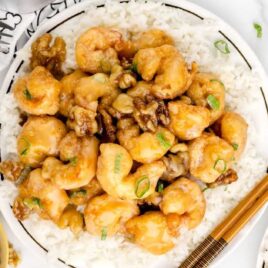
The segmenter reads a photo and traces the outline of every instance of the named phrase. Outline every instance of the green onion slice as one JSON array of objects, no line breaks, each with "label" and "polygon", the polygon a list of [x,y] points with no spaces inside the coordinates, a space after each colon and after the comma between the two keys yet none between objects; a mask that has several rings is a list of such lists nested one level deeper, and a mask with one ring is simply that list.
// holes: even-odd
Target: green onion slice
[{"label": "green onion slice", "polygon": [[40,208],[42,207],[41,200],[39,198],[33,197],[31,198],[25,198],[23,201],[23,202],[28,208],[33,209],[37,207]]},{"label": "green onion slice", "polygon": [[237,151],[239,146],[237,143],[233,143],[232,145],[235,151]]},{"label": "green onion slice", "polygon": [[164,189],[164,186],[163,182],[158,182],[157,187],[157,192],[162,193]]},{"label": "green onion slice", "polygon": [[105,227],[103,227],[101,231],[101,240],[106,240],[107,236],[107,228]]},{"label": "green onion slice", "polygon": [[138,198],[142,198],[149,189],[150,187],[150,181],[148,177],[148,176],[145,175],[143,176],[139,179],[136,181],[135,188],[135,193]]},{"label": "green onion slice", "polygon": [[202,192],[204,192],[209,189],[209,187],[205,187],[207,188],[202,189]]},{"label": "green onion slice", "polygon": [[230,52],[228,45],[228,43],[224,40],[218,40],[214,42],[214,46],[222,53],[225,54],[229,54]]},{"label": "green onion slice", "polygon": [[214,169],[215,170],[221,173],[224,173],[226,171],[227,167],[227,166],[226,162],[222,159],[217,159],[215,162],[213,167]]},{"label": "green onion slice", "polygon": [[262,26],[260,24],[256,23],[253,24],[253,25],[257,33],[257,38],[261,38],[262,36]]},{"label": "green onion slice", "polygon": [[77,191],[73,191],[68,195],[72,198],[77,197],[83,197],[87,195],[87,191],[85,189],[81,189]]},{"label": "green onion slice", "polygon": [[163,148],[167,149],[171,147],[171,143],[167,140],[164,134],[160,132],[159,131],[156,135],[157,140],[158,140],[162,147],[165,147]]},{"label": "green onion slice", "polygon": [[78,160],[76,156],[71,158],[70,157],[69,161],[72,166],[76,166]]},{"label": "green onion slice", "polygon": [[210,95],[207,96],[207,101],[210,107],[214,110],[219,110],[220,106],[220,102],[219,101],[215,96],[210,94]]},{"label": "green onion slice", "polygon": [[133,62],[131,66],[130,65],[130,70],[135,73],[138,73],[138,66],[136,62]]},{"label": "green onion slice", "polygon": [[28,100],[32,100],[33,97],[32,96],[29,90],[26,88],[23,92],[24,97]]},{"label": "green onion slice", "polygon": [[114,172],[115,174],[119,174],[121,169],[122,154],[120,153],[121,154],[116,154],[114,162]]},{"label": "green onion slice", "polygon": [[31,145],[27,138],[23,137],[20,139],[23,140],[25,143],[25,147],[24,148],[20,153],[20,155],[24,156],[25,154],[26,156]]}]

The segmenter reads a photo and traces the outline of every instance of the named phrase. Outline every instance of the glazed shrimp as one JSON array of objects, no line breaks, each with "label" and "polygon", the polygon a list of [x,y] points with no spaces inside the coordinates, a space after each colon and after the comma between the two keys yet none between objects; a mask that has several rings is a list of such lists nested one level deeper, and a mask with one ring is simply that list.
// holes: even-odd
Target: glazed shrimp
[{"label": "glazed shrimp", "polygon": [[183,224],[190,229],[194,228],[199,225],[203,218],[205,213],[206,204],[205,201],[204,196],[198,184],[186,178],[180,178],[174,182],[166,188],[164,189],[162,202],[160,204],[160,208],[162,212],[166,215],[167,219],[167,223],[170,230],[172,234],[176,236],[178,232],[178,228]]},{"label": "glazed shrimp", "polygon": [[114,88],[110,81],[108,76],[102,73],[98,73],[96,74],[88,77],[84,77],[79,80],[75,88],[74,89],[74,95],[75,103],[83,108],[92,110],[92,102],[98,101],[97,100],[101,97],[106,96],[113,92]]},{"label": "glazed shrimp", "polygon": [[204,134],[191,142],[189,147],[190,165],[190,173],[195,177],[201,180],[206,183],[211,183],[215,181],[219,176],[224,174],[230,167],[234,159],[234,148],[229,143],[222,139],[216,136],[208,134]]},{"label": "glazed shrimp", "polygon": [[[175,136],[167,129],[162,127],[158,127],[155,133],[145,132],[139,135],[133,131],[135,126],[131,125],[129,128],[120,130],[118,131],[117,136],[121,145],[125,147],[129,152],[132,158],[136,161],[142,163],[150,163],[154,161],[158,160],[164,156],[173,145],[175,140]],[[132,132],[133,136],[130,136]]]},{"label": "glazed shrimp", "polygon": [[154,192],[158,180],[166,169],[162,161],[155,161],[149,164],[144,164],[137,169],[135,173],[129,174],[133,164],[132,158],[125,148],[117,144],[109,143],[100,145],[100,150],[101,154],[98,159],[97,178],[105,192],[112,196],[124,199],[140,199],[145,198]]},{"label": "glazed shrimp", "polygon": [[80,70],[77,70],[72,73],[68,75],[63,77],[61,80],[62,88],[60,94],[60,103],[59,112],[66,117],[68,117],[70,109],[75,105],[74,102],[74,89],[81,78],[86,76],[87,75]]},{"label": "glazed shrimp", "polygon": [[111,71],[111,67],[116,64],[119,64],[117,53],[114,47],[122,41],[122,34],[118,31],[110,28],[100,27],[94,27],[89,29],[78,38],[75,49],[76,60],[79,67],[82,71],[87,72],[94,74],[100,72],[108,73]]},{"label": "glazed shrimp", "polygon": [[193,82],[187,91],[187,94],[196,105],[206,107],[210,110],[210,117],[211,115],[210,124],[211,124],[221,117],[224,111],[225,105],[225,88],[222,82],[215,77],[214,75],[206,73],[199,73],[195,75]]},{"label": "glazed shrimp", "polygon": [[[183,94],[187,89],[192,79],[192,75],[188,71],[186,64],[183,58],[179,52],[174,46],[168,45],[163,45],[163,46],[155,48],[140,49],[135,56],[132,63],[136,66],[137,71],[142,77],[146,81],[151,81],[155,75],[154,84],[152,85],[151,92],[152,94],[161,99],[172,99]],[[193,72],[197,72],[195,71],[195,64]]]},{"label": "glazed shrimp", "polygon": [[113,197],[107,194],[103,194],[103,195],[95,197],[89,201],[85,209],[84,214],[86,226],[86,230],[93,235],[98,236],[103,240],[105,240],[107,236],[111,236],[119,232],[124,232],[124,226],[125,222],[134,216],[139,215],[139,208],[134,200],[123,200],[119,198]]},{"label": "glazed shrimp", "polygon": [[29,74],[17,80],[13,88],[14,96],[17,101],[20,108],[24,111],[30,114],[37,115],[46,115],[44,114],[53,115],[59,110],[59,97],[61,89],[61,85],[44,67],[38,66]]},{"label": "glazed shrimp", "polygon": [[146,212],[145,214],[131,218],[126,224],[126,229],[128,233],[129,233],[136,244],[154,254],[158,255],[166,253],[174,247],[174,244],[172,240],[172,236],[170,234],[166,217],[160,212],[152,211],[150,212]]},{"label": "glazed shrimp", "polygon": [[[95,175],[96,170],[99,142],[96,137],[86,137],[78,138],[74,132],[69,132],[62,140],[59,147],[60,151],[60,155],[61,161],[53,157],[49,157],[44,161],[42,169],[42,176],[47,179],[51,179],[57,185],[62,189],[68,190],[78,188],[87,185]],[[64,164],[62,161],[68,161],[69,163]]]},{"label": "glazed shrimp", "polygon": [[27,121],[23,126],[17,140],[17,148],[19,157],[21,162],[27,165],[34,167],[41,165],[43,160],[48,156],[57,156],[59,153],[59,146],[60,142],[67,132],[66,128],[63,122],[59,120],[54,117],[46,116],[39,117],[35,116],[30,116]]},{"label": "glazed shrimp", "polygon": [[198,137],[203,133],[204,129],[208,127],[210,122],[210,113],[208,109],[204,107],[190,105],[186,104],[181,101],[174,101],[168,103],[168,107],[170,118],[170,122],[169,127],[178,138],[184,140],[190,140]]},{"label": "glazed shrimp", "polygon": [[35,205],[39,210],[43,210],[53,221],[57,222],[62,214],[65,208],[69,204],[69,199],[65,191],[59,188],[56,184],[42,176],[41,168],[39,168],[32,171],[31,172],[26,180],[21,184],[20,189],[20,195],[23,199],[25,204],[31,208]]},{"label": "glazed shrimp", "polygon": [[225,112],[224,115],[215,123],[216,132],[219,131],[219,136],[233,146],[233,147],[235,151],[235,158],[237,161],[245,149],[247,138],[247,133],[248,125],[243,117],[236,113],[232,112]]}]

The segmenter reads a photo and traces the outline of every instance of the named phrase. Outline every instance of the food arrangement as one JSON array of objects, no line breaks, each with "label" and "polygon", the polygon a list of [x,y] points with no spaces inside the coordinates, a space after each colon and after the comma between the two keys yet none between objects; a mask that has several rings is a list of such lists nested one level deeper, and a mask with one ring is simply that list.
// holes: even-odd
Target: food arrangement
[{"label": "food arrangement", "polygon": [[206,205],[203,190],[234,182],[239,178],[232,164],[238,161],[245,147],[247,138],[247,124],[244,118],[238,114],[225,109],[225,86],[215,74],[198,72],[198,63],[193,62],[190,71],[183,57],[175,46],[172,38],[162,30],[152,28],[129,39],[124,38],[119,29],[98,26],[87,29],[78,39],[75,48],[76,61],[79,68],[66,75],[62,70],[62,65],[66,58],[65,40],[57,36],[52,43],[52,37],[49,33],[41,36],[33,43],[30,64],[31,71],[22,77],[18,78],[13,88],[13,93],[20,108],[23,125],[17,140],[18,159],[5,160],[0,165],[0,170],[8,179],[14,181],[18,187],[19,193],[13,204],[13,211],[18,220],[24,220],[32,213],[36,213],[42,218],[52,221],[61,228],[69,227],[77,235],[84,230],[103,240],[118,233],[124,234],[125,238],[154,254],[163,254],[174,247],[173,237],[179,236],[181,228],[192,229],[199,225],[205,213]]}]

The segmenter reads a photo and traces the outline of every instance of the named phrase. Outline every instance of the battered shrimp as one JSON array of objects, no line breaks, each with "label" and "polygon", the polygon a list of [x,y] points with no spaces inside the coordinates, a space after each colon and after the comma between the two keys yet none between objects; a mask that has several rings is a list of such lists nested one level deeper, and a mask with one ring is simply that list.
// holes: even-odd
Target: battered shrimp
[{"label": "battered shrimp", "polygon": [[155,75],[154,83],[151,89],[151,93],[157,97],[161,99],[172,99],[183,94],[187,90],[188,86],[191,81],[191,74],[188,72],[186,64],[183,58],[179,52],[174,46],[168,45],[164,45],[160,47],[152,48],[140,49],[135,56],[132,63],[136,66],[137,71],[142,77],[146,81],[151,81]]},{"label": "battered shrimp", "polygon": [[85,72],[89,72],[94,74],[100,72],[109,73],[112,66],[119,63],[118,57],[116,52],[115,47],[118,43],[122,42],[122,34],[119,32],[110,28],[102,27],[94,27],[89,29],[84,33],[80,36],[76,43],[75,54],[77,63],[80,69]]},{"label": "battered shrimp", "polygon": [[145,164],[139,167],[134,174],[129,174],[133,163],[132,158],[125,148],[117,144],[109,143],[100,145],[100,150],[101,154],[98,159],[97,178],[105,192],[112,196],[124,199],[140,199],[145,198],[154,192],[158,180],[166,169],[162,161],[155,161],[149,164]]},{"label": "battered shrimp", "polygon": [[84,212],[86,227],[87,231],[93,235],[99,236],[102,240],[106,240],[106,236],[111,236],[119,232],[124,232],[125,227],[124,226],[125,222],[134,216],[139,215],[139,208],[134,200],[122,200],[119,198],[113,197],[107,194],[103,194],[90,200]]},{"label": "battered shrimp", "polygon": [[[68,190],[78,188],[87,185],[95,175],[96,170],[99,142],[96,137],[84,137],[80,138],[76,136],[74,132],[69,132],[62,140],[59,147],[60,151],[60,155],[61,161],[59,160],[53,157],[49,157],[44,161],[42,169],[42,174],[45,179],[50,179],[58,185],[62,189]],[[66,164],[62,162],[63,161],[69,161]]]},{"label": "battered shrimp", "polygon": [[247,133],[248,125],[243,117],[236,113],[232,112],[225,112],[223,116],[219,119],[219,122],[216,122],[216,127],[219,128],[220,132],[220,136],[230,144],[232,145],[235,151],[235,160],[239,159],[245,148],[246,143],[247,139]]},{"label": "battered shrimp", "polygon": [[158,160],[164,156],[172,146],[175,140],[175,136],[168,130],[162,127],[158,127],[155,133],[145,132],[140,135],[130,137],[129,132],[136,134],[132,131],[133,125],[127,130],[119,130],[118,135],[119,141],[121,145],[125,145],[131,156],[135,161],[142,163],[150,163],[154,161]]},{"label": "battered shrimp", "polygon": [[59,95],[61,90],[61,86],[60,82],[53,78],[49,71],[47,71],[44,67],[38,66],[29,74],[22,77],[18,79],[14,86],[13,90],[15,98],[17,101],[20,108],[24,111],[30,114],[37,115],[46,115],[44,114],[53,115],[59,110]]},{"label": "battered shrimp", "polygon": [[166,253],[174,247],[174,243],[172,241],[172,237],[169,232],[167,221],[166,217],[160,212],[152,211],[153,212],[148,212],[140,216],[135,217],[130,219],[126,224],[126,228],[127,232],[131,235],[133,239],[136,244],[154,254],[160,255]]},{"label": "battered shrimp", "polygon": [[67,117],[68,117],[70,109],[74,106],[74,89],[81,78],[86,76],[87,75],[80,70],[77,70],[72,73],[68,75],[63,77],[61,81],[62,87],[60,94],[60,103],[59,112],[63,115]]},{"label": "battered shrimp", "polygon": [[173,235],[176,235],[178,231],[177,229],[183,224],[185,224],[187,228],[191,229],[199,225],[203,218],[205,213],[206,206],[204,196],[198,184],[186,178],[180,178],[164,189],[162,202],[160,204],[160,208],[165,215],[167,215],[167,220],[168,226]]},{"label": "battered shrimp", "polygon": [[57,222],[65,208],[68,205],[69,201],[68,197],[65,191],[61,189],[55,184],[49,180],[44,178],[40,168],[34,170],[30,173],[28,178],[24,181],[20,187],[20,192],[25,204],[31,207],[36,204],[40,210],[41,208],[53,221]]},{"label": "battered shrimp", "polygon": [[20,161],[26,165],[31,165],[29,166],[35,167],[39,166],[45,158],[47,156],[54,156],[58,155],[59,151],[59,145],[61,140],[66,134],[66,128],[64,123],[54,117],[46,116],[39,117],[35,116],[30,116],[27,121],[24,125],[18,137],[17,142],[17,148]]},{"label": "battered shrimp", "polygon": [[168,107],[170,119],[169,127],[178,138],[184,140],[190,140],[198,137],[203,133],[204,129],[208,127],[210,122],[210,113],[208,109],[204,107],[190,105],[186,104],[181,101],[174,101],[168,103]]},{"label": "battered shrimp", "polygon": [[98,100],[100,97],[108,95],[113,91],[113,86],[110,81],[108,76],[105,74],[101,73],[97,73],[97,74],[87,77],[81,78],[78,82],[74,90],[75,102],[78,105],[83,107],[87,109],[91,109],[91,103]]},{"label": "battered shrimp", "polygon": [[117,44],[116,48],[118,52],[118,54],[122,57],[128,58],[132,58],[139,49],[149,48],[153,48],[158,47],[164,45],[173,45],[174,43],[173,39],[167,34],[163,31],[159,29],[150,29],[140,34],[136,37],[134,36],[133,40],[129,41],[124,41]]},{"label": "battered shrimp", "polygon": [[190,87],[187,91],[187,94],[196,105],[205,107],[209,108],[211,116],[210,123],[211,124],[221,117],[224,111],[225,105],[225,88],[222,82],[215,77],[214,75],[206,73],[199,73],[195,75],[193,82]]},{"label": "battered shrimp", "polygon": [[192,175],[206,183],[211,183],[215,181],[219,176],[223,174],[228,170],[231,165],[234,158],[234,150],[232,146],[224,140],[216,136],[207,134],[203,134],[202,136],[192,141],[189,147],[190,165],[190,172]]}]

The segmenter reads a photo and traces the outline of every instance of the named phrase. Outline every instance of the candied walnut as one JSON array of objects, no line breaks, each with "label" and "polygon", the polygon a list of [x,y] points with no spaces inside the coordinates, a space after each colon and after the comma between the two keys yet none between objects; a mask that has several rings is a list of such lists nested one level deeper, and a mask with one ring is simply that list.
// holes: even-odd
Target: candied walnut
[{"label": "candied walnut", "polygon": [[9,253],[8,264],[14,267],[17,267],[21,260],[20,261],[20,257],[19,255],[15,250],[12,244],[10,242],[9,244]]},{"label": "candied walnut", "polygon": [[143,98],[135,97],[133,101],[134,105],[134,108],[133,115],[140,128],[144,131],[150,131],[154,132],[159,124],[160,123],[165,126],[169,124],[170,120],[169,117],[168,110],[165,104],[162,100],[159,100],[150,95],[146,95],[145,100],[141,99]]},{"label": "candied walnut", "polygon": [[12,209],[15,216],[18,220],[25,220],[29,215],[31,211],[31,209],[25,205],[22,198],[21,197],[17,197],[14,202]]},{"label": "candied walnut", "polygon": [[116,139],[116,128],[113,124],[112,116],[107,112],[105,108],[100,105],[99,108],[99,113],[101,114],[102,124],[105,133],[109,142],[114,142]]},{"label": "candied walnut", "polygon": [[215,182],[207,184],[209,188],[214,188],[221,185],[226,185],[230,184],[234,182],[238,179],[238,176],[235,170],[231,169],[228,169],[226,172],[219,176]]},{"label": "candied walnut", "polygon": [[112,105],[114,109],[115,109],[120,112],[126,114],[131,114],[133,112],[134,108],[133,101],[132,97],[131,97],[126,94],[122,93],[123,94],[118,95],[116,99],[115,100]]},{"label": "candied walnut", "polygon": [[33,69],[37,66],[42,66],[49,70],[55,77],[59,79],[63,76],[62,65],[66,57],[66,45],[64,40],[60,37],[56,37],[53,44],[51,44],[52,38],[52,34],[46,33],[40,37],[33,43],[31,48],[32,52],[32,56],[30,62],[31,69]]},{"label": "candied walnut", "polygon": [[82,136],[88,135],[92,135],[98,131],[98,125],[96,119],[95,121],[96,113],[96,112],[91,110],[85,109],[79,106],[75,106],[70,109],[69,116],[69,118],[67,122],[67,126],[72,129],[75,130],[77,136],[81,137]]},{"label": "candied walnut", "polygon": [[170,150],[170,152],[175,153],[173,154],[180,152],[184,152],[188,151],[188,147],[187,144],[183,143],[178,143],[173,146],[172,147]]},{"label": "candied walnut", "polygon": [[13,181],[13,182],[18,180],[21,174],[24,169],[24,165],[21,162],[8,160],[7,161],[1,162],[0,165],[0,173],[2,173],[8,180]]},{"label": "candied walnut", "polygon": [[184,103],[190,105],[192,104],[192,101],[190,97],[184,95],[180,97],[180,100]]},{"label": "candied walnut", "polygon": [[188,152],[179,152],[175,155],[173,154],[169,154],[161,159],[163,160],[163,161],[166,166],[166,170],[162,176],[161,178],[164,180],[169,181],[171,181],[180,176],[185,175],[186,175],[189,169],[189,156]]}]

